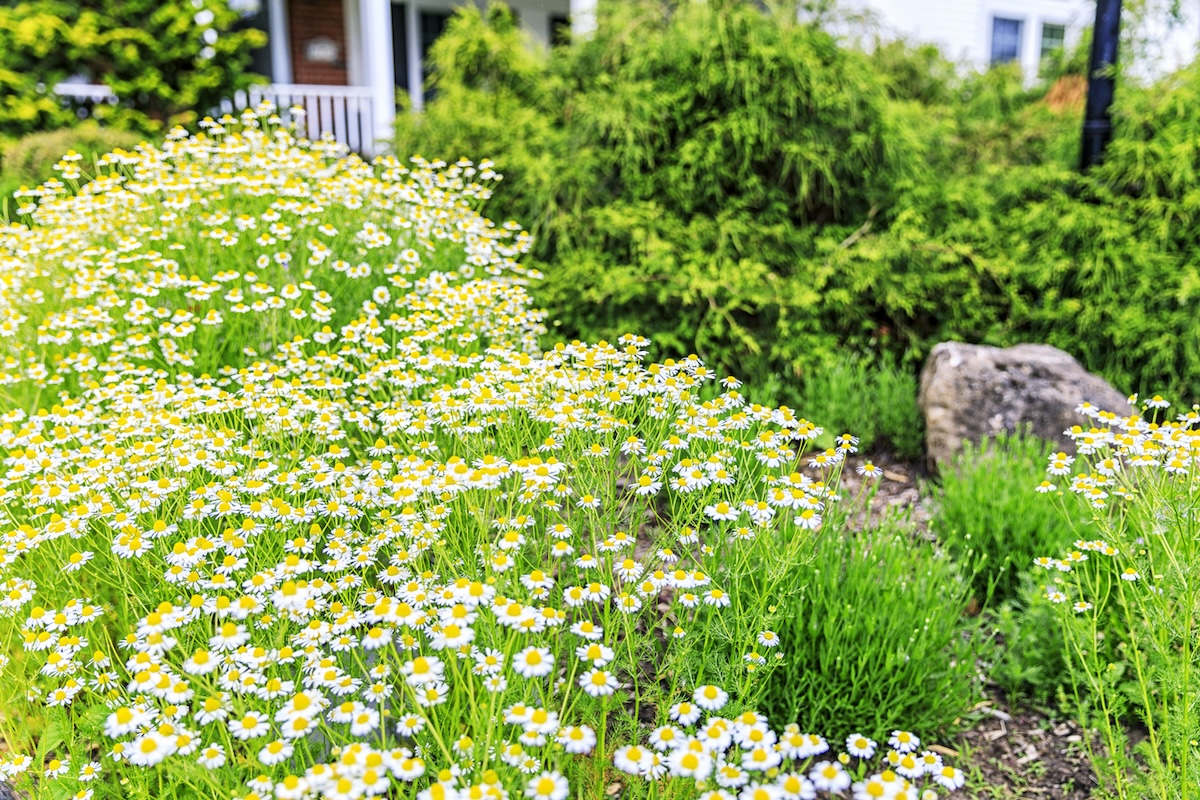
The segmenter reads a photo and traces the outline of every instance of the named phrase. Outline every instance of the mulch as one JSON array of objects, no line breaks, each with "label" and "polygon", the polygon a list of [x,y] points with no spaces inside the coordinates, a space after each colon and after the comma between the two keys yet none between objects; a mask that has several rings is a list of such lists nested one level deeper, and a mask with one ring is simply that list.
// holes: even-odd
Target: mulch
[{"label": "mulch", "polygon": [[1082,731],[1074,721],[1054,718],[1041,711],[1028,708],[1007,708],[1002,701],[988,701],[979,708],[980,718],[975,724],[958,735],[957,740],[962,757],[957,765],[967,773],[967,796],[974,798],[1045,798],[1049,800],[1088,800],[1097,785],[1087,754]]}]

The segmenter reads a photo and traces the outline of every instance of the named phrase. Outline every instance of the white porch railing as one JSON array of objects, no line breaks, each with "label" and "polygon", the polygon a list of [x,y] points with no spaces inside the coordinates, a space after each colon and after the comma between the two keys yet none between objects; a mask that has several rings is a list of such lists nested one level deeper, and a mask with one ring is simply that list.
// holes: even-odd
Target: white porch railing
[{"label": "white porch railing", "polygon": [[[326,133],[331,133],[337,141],[366,156],[374,155],[379,149],[374,136],[376,118],[370,87],[302,84],[254,85],[247,90],[235,92],[233,97],[222,101],[216,112],[234,114],[248,107],[253,107],[265,100],[272,102],[285,122],[295,122],[300,135],[316,140]],[[104,85],[77,83],[60,83],[54,88],[57,95],[82,107],[99,103],[115,104],[119,99]],[[303,118],[293,119],[289,109],[298,106],[304,108]]]},{"label": "white porch railing", "polygon": [[106,85],[71,82],[63,82],[55,86],[54,93],[61,97],[83,102],[116,104],[117,98]]},{"label": "white porch railing", "polygon": [[[234,113],[248,107],[253,107],[266,100],[274,104],[285,122],[295,122],[299,133],[311,139],[318,139],[326,133],[332,133],[337,141],[364,155],[373,155],[378,149],[374,138],[375,118],[370,87],[302,84],[272,84],[251,86],[248,90],[236,92],[232,99],[222,101],[220,110],[224,113]],[[300,106],[305,112],[302,119],[292,119],[288,109]]]}]

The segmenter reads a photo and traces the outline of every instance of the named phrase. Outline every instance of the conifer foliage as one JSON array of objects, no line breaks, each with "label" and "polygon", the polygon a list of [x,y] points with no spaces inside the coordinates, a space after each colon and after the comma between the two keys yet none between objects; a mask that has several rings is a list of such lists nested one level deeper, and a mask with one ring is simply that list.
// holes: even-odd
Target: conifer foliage
[{"label": "conifer foliage", "polygon": [[1189,248],[1197,185],[1195,95],[1200,89],[1200,69],[1188,69],[1153,88],[1121,85],[1114,142],[1105,168],[1083,177],[1076,170],[1081,109],[1039,86],[1030,91],[1014,69],[959,78],[934,51],[891,45],[866,54],[786,11],[770,12],[744,0],[602,4],[596,32],[541,57],[529,48],[504,7],[460,12],[432,51],[434,99],[420,116],[401,115],[396,150],[452,161],[466,154],[487,154],[503,175],[492,211],[526,221],[537,242],[531,257],[549,276],[541,295],[556,314],[557,335],[609,339],[631,329],[649,334],[662,357],[692,352],[755,383],[777,374],[791,384],[852,354],[885,355],[914,370],[936,342],[950,339],[1001,345],[1040,340],[1063,348],[1117,385],[1200,399],[1200,284]]}]

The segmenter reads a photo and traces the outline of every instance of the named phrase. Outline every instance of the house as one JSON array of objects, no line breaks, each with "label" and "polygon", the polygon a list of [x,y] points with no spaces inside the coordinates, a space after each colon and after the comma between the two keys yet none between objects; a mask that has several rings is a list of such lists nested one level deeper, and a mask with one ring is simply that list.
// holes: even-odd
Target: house
[{"label": "house", "polygon": [[936,44],[950,60],[981,68],[1004,62],[1018,62],[1027,75],[1036,76],[1042,57],[1076,44],[1086,27],[1092,24],[1095,11],[1095,0],[852,0],[858,10],[871,12],[885,33],[903,36],[914,41]]},{"label": "house", "polygon": [[[456,8],[471,1],[484,8],[487,0],[228,0],[243,15],[242,24],[268,31],[268,45],[255,54],[254,71],[267,76],[272,83],[236,94],[221,109],[232,112],[268,99],[282,111],[297,105],[305,108],[300,130],[313,139],[328,132],[355,150],[369,155],[378,149],[376,143],[391,136],[396,110],[397,91],[406,91],[415,110],[423,107],[428,51]],[[839,0],[841,8],[868,15],[884,34],[937,44],[955,62],[982,69],[997,63],[1017,61],[1032,80],[1037,74],[1044,55],[1075,44],[1094,18],[1095,0]],[[1148,20],[1140,26],[1140,41],[1154,66],[1149,76],[1170,71],[1193,59],[1200,29],[1198,0],[1183,0],[1179,21]],[[597,0],[507,0],[521,24],[533,40],[547,45],[561,40],[567,31],[585,33],[594,27]],[[95,101],[113,99],[104,86],[60,84],[57,92]]]},{"label": "house", "polygon": [[[1085,30],[1095,22],[1096,0],[843,0],[842,5],[871,15],[885,34],[938,45],[950,60],[980,69],[1004,62],[1018,62],[1030,80],[1037,77],[1043,58],[1055,51],[1076,46]],[[1179,19],[1168,20],[1166,15],[1149,16],[1139,21],[1127,10],[1122,18],[1123,27],[1138,22],[1135,74],[1146,79],[1170,72],[1194,60],[1200,35],[1200,9],[1196,0],[1180,2]],[[1123,51],[1118,58],[1129,59],[1131,54]]]},{"label": "house", "polygon": [[[462,0],[231,0],[231,6],[243,12],[243,24],[268,31],[268,46],[256,54],[254,70],[270,78],[272,83],[231,99],[229,111],[268,98],[283,110],[295,104],[305,106],[307,132],[311,137],[328,131],[355,149],[371,153],[375,141],[392,136],[397,90],[407,92],[415,109],[423,107],[428,50]],[[510,0],[509,4],[523,28],[538,42],[548,45],[562,40],[574,15],[578,24],[587,25],[592,8],[581,8],[580,0]]]}]

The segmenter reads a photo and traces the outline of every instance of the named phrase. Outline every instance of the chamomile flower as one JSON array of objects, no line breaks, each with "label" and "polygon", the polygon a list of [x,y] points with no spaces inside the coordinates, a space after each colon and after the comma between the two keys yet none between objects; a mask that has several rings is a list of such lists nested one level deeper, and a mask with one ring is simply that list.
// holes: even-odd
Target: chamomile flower
[{"label": "chamomile flower", "polygon": [[704,710],[711,711],[716,711],[721,709],[727,703],[729,696],[726,691],[717,686],[709,684],[698,687],[693,691],[693,700],[698,707]]},{"label": "chamomile flower", "polygon": [[270,728],[270,724],[266,718],[254,711],[249,711],[241,717],[230,722],[228,726],[230,734],[235,738],[242,741],[258,738],[266,735]]},{"label": "chamomile flower", "polygon": [[584,692],[593,697],[600,697],[613,695],[622,685],[611,672],[595,668],[587,671],[580,676],[577,682]]},{"label": "chamomile flower", "polygon": [[920,739],[910,732],[901,730],[893,730],[888,741],[889,745],[895,749],[898,753],[905,754],[914,752],[920,747]]},{"label": "chamomile flower", "polygon": [[585,754],[591,752],[595,746],[597,740],[595,732],[589,726],[581,725],[577,726],[566,726],[559,729],[555,735],[555,739],[561,744],[566,752],[572,754]]},{"label": "chamomile flower", "polygon": [[820,761],[813,765],[808,775],[809,779],[818,790],[839,793],[850,787],[853,780],[838,761]]},{"label": "chamomile flower", "polygon": [[876,751],[878,745],[874,741],[860,734],[853,734],[846,739],[846,751],[852,756],[863,759],[868,759],[872,757]]},{"label": "chamomile flower", "polygon": [[681,702],[672,706],[669,710],[668,716],[673,720],[684,726],[689,726],[695,723],[699,719],[702,714],[704,709],[698,704],[693,704],[689,702]]},{"label": "chamomile flower", "polygon": [[513,657],[512,668],[520,676],[527,679],[533,679],[546,676],[554,670],[554,657],[548,648],[531,646],[520,651]]},{"label": "chamomile flower", "polygon": [[965,774],[959,769],[949,766],[944,766],[932,774],[933,780],[942,786],[952,791],[959,789],[965,784]]},{"label": "chamomile flower", "polygon": [[525,796],[534,800],[565,800],[569,793],[569,786],[567,780],[560,773],[546,771],[529,781],[526,785],[524,792]]},{"label": "chamomile flower", "polygon": [[713,760],[706,751],[697,751],[684,747],[680,747],[671,752],[667,759],[667,768],[672,776],[689,778],[699,781],[703,781],[711,774],[713,767]]},{"label": "chamomile flower", "polygon": [[870,461],[867,461],[857,467],[856,471],[858,474],[868,478],[880,478],[883,474],[883,470]]},{"label": "chamomile flower", "polygon": [[617,769],[631,775],[640,775],[648,766],[653,754],[651,750],[634,745],[626,745],[618,748],[614,753],[613,760]]},{"label": "chamomile flower", "polygon": [[224,752],[224,746],[220,744],[211,744],[200,748],[199,755],[196,760],[199,765],[206,769],[214,770],[226,763],[226,752]]},{"label": "chamomile flower", "polygon": [[661,752],[671,750],[684,745],[687,737],[682,730],[674,726],[666,725],[652,731],[648,740],[651,747]]},{"label": "chamomile flower", "polygon": [[288,741],[282,739],[278,739],[268,744],[259,750],[258,759],[261,763],[270,766],[281,763],[291,757],[294,751],[294,746]]}]

